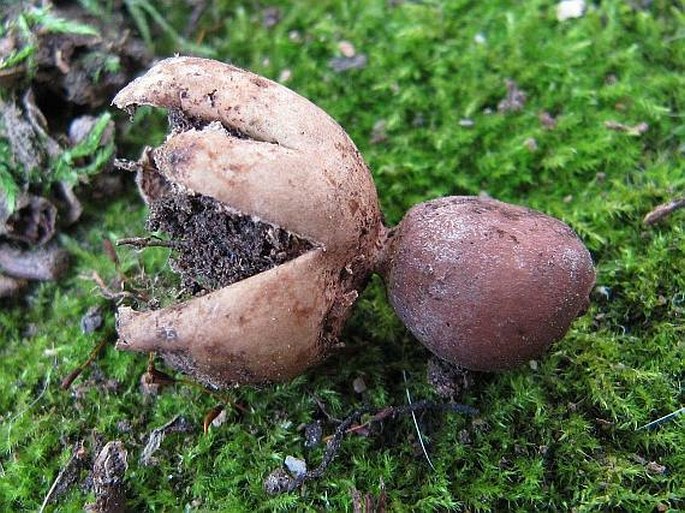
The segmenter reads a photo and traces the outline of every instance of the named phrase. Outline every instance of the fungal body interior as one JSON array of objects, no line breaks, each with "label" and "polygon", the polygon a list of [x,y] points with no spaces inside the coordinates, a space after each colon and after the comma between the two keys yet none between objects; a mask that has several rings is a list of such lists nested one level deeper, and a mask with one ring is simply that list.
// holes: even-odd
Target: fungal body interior
[{"label": "fungal body interior", "polygon": [[223,388],[236,383],[280,381],[290,378],[327,356],[376,258],[384,233],[375,188],[369,172],[354,144],[330,117],[307,100],[280,85],[243,70],[211,60],[192,58],[171,58],[157,64],[147,74],[128,85],[112,101],[119,108],[130,110],[141,104],[168,108],[171,131],[164,144],[145,153],[138,182],[150,210],[149,228],[165,231],[178,242],[173,267],[183,275],[185,285],[201,294],[168,308],[139,312],[125,306],[118,311],[118,348],[159,353],[173,366],[212,388]]},{"label": "fungal body interior", "polygon": [[252,73],[211,60],[180,57],[163,60],[120,92],[112,103],[129,111],[142,104],[167,108],[172,130],[163,145],[145,152],[140,164],[139,187],[150,208],[149,228],[170,234],[176,249],[172,264],[195,297],[169,307],[140,312],[124,306],[117,312],[118,348],[161,354],[170,365],[212,388],[222,388],[237,384],[287,380],[324,358],[332,348],[352,306],[372,271],[378,271],[386,282],[391,303],[410,331],[435,354],[451,363],[477,370],[504,370],[541,354],[567,331],[573,319],[585,309],[595,276],[590,255],[578,237],[562,222],[535,211],[484,198],[446,197],[414,206],[397,227],[389,231],[383,225],[373,180],[356,147],[338,124],[312,103],[286,88]]}]

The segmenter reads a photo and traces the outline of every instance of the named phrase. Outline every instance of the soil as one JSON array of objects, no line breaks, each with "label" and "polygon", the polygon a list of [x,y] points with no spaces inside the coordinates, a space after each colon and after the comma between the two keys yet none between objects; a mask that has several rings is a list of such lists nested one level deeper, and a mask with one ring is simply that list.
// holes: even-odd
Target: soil
[{"label": "soil", "polygon": [[428,360],[427,373],[427,381],[433,388],[440,397],[451,400],[455,400],[462,396],[463,392],[467,390],[473,386],[474,377],[472,372],[433,356]]},{"label": "soil", "polygon": [[168,193],[151,201],[148,223],[148,230],[165,232],[177,244],[170,263],[172,269],[181,275],[184,288],[193,293],[215,290],[270,269],[305,253],[314,247],[311,242],[277,226],[262,221],[255,217],[242,214],[207,196],[187,192],[172,184]]}]

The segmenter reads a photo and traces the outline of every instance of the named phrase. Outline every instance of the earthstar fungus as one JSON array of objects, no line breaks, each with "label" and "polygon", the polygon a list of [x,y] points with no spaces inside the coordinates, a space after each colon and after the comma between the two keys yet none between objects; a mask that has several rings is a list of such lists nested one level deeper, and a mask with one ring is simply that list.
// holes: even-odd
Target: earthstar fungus
[{"label": "earthstar fungus", "polygon": [[395,229],[383,226],[375,185],[359,152],[342,128],[322,110],[284,86],[233,66],[206,59],[177,57],[163,60],[116,95],[113,104],[130,112],[140,104],[167,108],[172,131],[160,147],[147,150],[141,160],[138,183],[150,210],[149,228],[167,232],[176,243],[172,265],[194,297],[161,310],[138,311],[122,306],[117,313],[118,349],[160,353],[170,365],[213,389],[238,384],[288,380],[323,359],[336,345],[339,332],[372,271],[380,272],[387,284],[391,303],[412,333],[441,358],[475,370],[502,370],[539,355],[554,341],[562,337],[575,317],[585,309],[595,276],[589,253],[568,226],[541,213],[489,199],[466,197],[442,198],[415,206]]}]

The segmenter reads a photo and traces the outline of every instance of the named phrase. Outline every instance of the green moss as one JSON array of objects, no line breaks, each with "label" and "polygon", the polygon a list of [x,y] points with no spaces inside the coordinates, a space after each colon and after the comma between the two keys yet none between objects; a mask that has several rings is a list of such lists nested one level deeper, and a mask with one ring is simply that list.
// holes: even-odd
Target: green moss
[{"label": "green moss", "polygon": [[[146,356],[120,353],[110,347],[74,386],[78,393],[60,391],[58,382],[86,357],[100,338],[115,339],[113,314],[90,278],[94,270],[109,284],[118,274],[102,250],[102,240],[143,234],[144,211],[133,193],[106,206],[89,206],[84,223],[64,237],[75,264],[62,283],[37,285],[22,305],[4,305],[0,315],[0,510],[36,510],[77,439],[122,439],[129,450],[128,486],[132,509],[160,511],[285,511],[352,510],[351,488],[377,495],[384,482],[390,511],[654,511],[660,504],[671,511],[685,508],[685,420],[682,416],[652,431],[637,428],[684,405],[685,214],[682,210],[654,228],[642,226],[642,218],[654,206],[684,193],[685,175],[683,156],[685,85],[684,13],[675,3],[656,0],[644,11],[618,0],[590,4],[584,17],[560,23],[555,19],[555,2],[375,2],[364,5],[331,0],[314,4],[280,2],[282,21],[265,29],[261,11],[226,2],[209,7],[196,32],[217,57],[277,79],[286,68],[291,71],[288,86],[317,102],[347,129],[371,166],[388,221],[396,223],[413,203],[440,195],[481,193],[543,210],[570,223],[590,247],[599,272],[591,309],[535,369],[528,367],[500,375],[480,376],[463,401],[482,411],[476,421],[456,415],[425,414],[419,418],[435,471],[422,458],[410,418],[387,421],[368,437],[348,436],[328,474],[297,492],[270,498],[262,492],[262,479],[289,455],[305,457],[311,468],[321,460],[322,448],[306,450],[301,425],[323,417],[315,401],[322,401],[330,415],[341,417],[365,402],[381,407],[405,402],[404,370],[413,399],[435,397],[425,380],[427,353],[406,332],[387,304],[381,282],[376,278],[362,297],[344,335],[346,349],[291,383],[258,390],[242,387],[228,396],[243,409],[230,408],[228,422],[202,436],[202,419],[217,400],[194,388],[176,386],[153,400],[139,393],[138,380],[146,365]],[[162,445],[157,466],[144,468],[138,462],[146,434],[180,413],[197,425],[195,433],[171,435]],[[160,251],[121,251],[122,272],[134,277],[141,268],[156,277],[166,258]],[[337,74],[328,65],[342,39],[369,57],[365,68]],[[147,138],[159,118],[142,113],[127,135],[127,153],[134,156],[139,145],[158,143]],[[496,106],[506,93],[505,79],[513,79],[528,97],[521,112],[499,113]],[[78,319],[96,303],[107,311],[104,332],[82,335]],[[60,500],[59,511],[78,511],[89,497],[76,487]],[[645,121],[650,127],[639,137],[605,127],[608,120],[634,126]],[[388,139],[372,144],[372,129],[384,119]],[[362,375],[369,389],[362,398],[352,391],[352,380]],[[168,17],[180,33],[187,13],[173,11]],[[542,111],[556,118],[556,128],[547,130],[538,119]],[[118,380],[114,391],[93,377]],[[121,420],[130,422],[130,432],[116,428]],[[461,119],[473,120],[473,127],[460,126]],[[649,461],[666,466],[662,474]]]}]

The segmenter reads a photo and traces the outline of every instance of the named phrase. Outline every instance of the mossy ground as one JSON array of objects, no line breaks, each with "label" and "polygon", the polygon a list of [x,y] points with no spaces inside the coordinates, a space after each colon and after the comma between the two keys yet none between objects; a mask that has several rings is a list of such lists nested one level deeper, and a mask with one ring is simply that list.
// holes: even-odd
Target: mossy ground
[{"label": "mossy ground", "polygon": [[[379,407],[406,402],[405,387],[415,399],[436,398],[425,378],[427,354],[406,332],[389,308],[379,279],[365,292],[345,333],[346,350],[291,383],[259,389],[242,388],[229,394],[245,411],[230,408],[228,422],[202,435],[202,418],[217,402],[199,389],[177,386],[152,399],[139,392],[139,378],[146,366],[145,356],[116,352],[111,346],[67,393],[58,384],[104,338],[114,341],[113,314],[91,278],[94,270],[107,282],[117,274],[102,248],[103,240],[143,234],[145,211],[135,192],[104,205],[89,205],[83,223],[61,237],[74,256],[72,272],[59,283],[37,285],[25,301],[0,310],[0,511],[36,511],[77,440],[121,439],[129,450],[128,493],[134,511],[193,511],[352,510],[352,488],[376,494],[384,482],[390,511],[673,511],[685,509],[685,414],[654,430],[635,430],[641,425],[680,408],[685,401],[685,210],[652,228],[644,227],[641,219],[653,206],[685,192],[685,15],[681,2],[593,1],[582,18],[557,22],[554,1],[349,2],[279,3],[282,20],[265,28],[262,9],[224,1],[208,9],[196,31],[205,52],[278,80],[289,69],[288,86],[317,102],[348,130],[372,168],[386,217],[394,224],[413,203],[441,195],[488,193],[495,198],[539,209],[569,222],[589,246],[598,268],[597,289],[590,310],[538,365],[478,379],[462,400],[482,411],[477,421],[457,415],[427,415],[419,418],[435,470],[431,470],[418,448],[411,418],[388,421],[369,437],[348,436],[327,475],[296,492],[269,498],[262,490],[263,478],[289,455],[304,457],[314,467],[323,450],[305,450],[300,426],[322,416],[316,400],[339,418],[365,402]],[[199,426],[191,435],[172,435],[163,442],[157,466],[143,468],[138,461],[146,434],[181,413]],[[124,273],[155,272],[166,259],[164,250],[120,251]],[[158,117],[141,115],[127,136],[129,157],[164,131]],[[328,64],[346,40],[369,58],[364,68],[337,74]],[[502,113],[496,107],[506,93],[505,79],[513,79],[528,97],[522,111]],[[78,320],[94,304],[106,308],[105,328],[96,334],[82,335]],[[51,510],[78,511],[89,496],[76,486]],[[606,121],[650,127],[639,136],[606,127]],[[169,11],[168,22],[181,30],[189,13]],[[353,392],[352,381],[361,375],[369,388],[362,396]],[[554,129],[545,128],[538,117],[546,111],[557,120]]]}]

